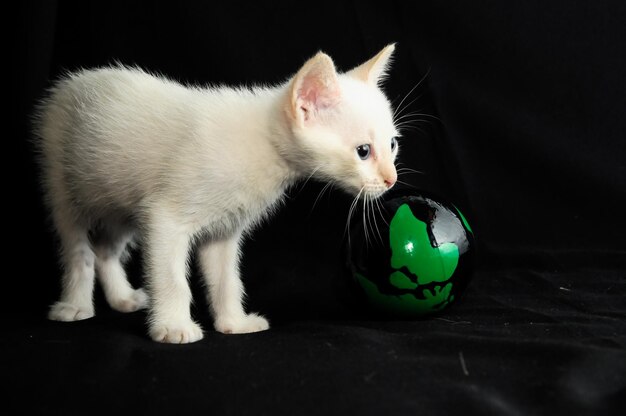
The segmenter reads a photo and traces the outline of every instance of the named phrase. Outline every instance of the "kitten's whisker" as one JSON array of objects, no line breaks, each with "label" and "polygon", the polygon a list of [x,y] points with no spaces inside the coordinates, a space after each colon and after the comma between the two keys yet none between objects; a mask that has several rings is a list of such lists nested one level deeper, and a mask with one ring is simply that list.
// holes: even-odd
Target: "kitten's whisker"
[{"label": "kitten's whisker", "polygon": [[401,129],[407,126],[413,126],[419,124],[423,125],[425,124],[432,125],[432,121],[430,120],[416,118],[412,119],[407,119],[403,121],[400,123],[395,124],[396,129]]},{"label": "kitten's whisker", "polygon": [[404,114],[396,119],[394,119],[394,122],[398,122],[403,119],[410,117],[424,117],[434,119],[438,121],[439,122],[441,122],[441,119],[437,116],[431,114],[419,112],[420,111],[415,111],[417,112],[413,112]]},{"label": "kitten's whisker", "polygon": [[324,164],[320,164],[315,168],[307,178],[304,184],[308,183],[309,180],[313,178],[318,171],[324,166]]},{"label": "kitten's whisker", "polygon": [[395,117],[400,114],[403,111],[402,106],[404,102],[414,90],[418,87],[419,83],[418,83],[409,90],[410,91],[406,94],[404,96],[400,102],[396,107],[392,114],[392,119],[395,120]]},{"label": "kitten's whisker", "polygon": [[401,114],[403,110],[402,106],[404,102],[410,95],[426,78],[430,73],[430,67],[427,71],[414,87],[408,92],[398,105],[392,116],[395,120],[395,116]]},{"label": "kitten's whisker", "polygon": [[409,183],[399,180],[397,180],[397,183],[401,184],[408,187],[418,190],[420,190],[421,189]]},{"label": "kitten's whisker", "polygon": [[425,124],[432,125],[432,122],[429,120],[413,119],[415,120],[406,120],[401,123],[395,125],[396,128],[400,130],[408,126],[409,127],[413,127],[417,125],[418,124],[424,125]]},{"label": "kitten's whisker", "polygon": [[424,172],[408,168],[398,168],[397,171],[398,175],[410,173],[413,174],[424,174]]},{"label": "kitten's whisker", "polygon": [[398,128],[401,132],[403,131],[412,130],[416,130],[424,134],[425,135],[427,135],[427,132],[423,129],[417,126],[410,125],[408,126],[403,126]]},{"label": "kitten's whisker", "polygon": [[367,223],[366,212],[366,202],[368,194],[364,192],[363,205],[362,215],[363,219],[363,227],[365,234],[365,238],[366,246],[369,246],[369,235]]},{"label": "kitten's whisker", "polygon": [[[376,214],[375,208],[378,206],[378,198],[373,198],[371,201],[371,208],[372,214],[375,230],[378,236],[380,244],[384,244],[384,240],[380,232],[380,230],[377,223]],[[380,207],[379,209],[379,214],[380,212]]]},{"label": "kitten's whisker", "polygon": [[425,172],[417,170],[407,167],[404,166],[404,163],[400,162],[397,163],[396,171],[399,177],[400,175],[413,174],[425,174]]},{"label": "kitten's whisker", "polygon": [[368,227],[371,232],[372,236],[371,242],[372,241],[373,243],[375,235],[373,231],[374,231],[371,221],[370,203],[371,199],[371,195],[366,195],[364,203],[366,211],[366,215],[368,222]]},{"label": "kitten's whisker", "polygon": [[406,104],[404,106],[402,110],[396,114],[395,114],[393,119],[395,123],[396,119],[397,121],[396,117],[398,117],[400,118],[404,116],[402,113],[402,111],[404,111],[409,108],[412,104],[423,96],[423,94],[421,94]]},{"label": "kitten's whisker", "polygon": [[314,176],[314,175],[325,165],[321,164],[313,170],[306,178],[299,187],[298,192],[297,190],[297,195],[301,195],[300,194],[303,190],[307,184]]},{"label": "kitten's whisker", "polygon": [[327,191],[332,184],[332,181],[328,181],[330,182],[327,182],[319,193],[314,202],[310,211],[309,215],[312,213],[316,206],[318,202],[321,198],[323,194]]},{"label": "kitten's whisker", "polygon": [[360,197],[364,189],[365,188],[361,188],[361,189],[353,200],[350,207],[348,212],[348,216],[346,226],[344,233],[347,233],[348,239],[348,243],[349,247],[351,245],[350,228],[351,219]]},{"label": "kitten's whisker", "polygon": [[[382,211],[384,210],[386,213],[386,210],[380,201],[380,199],[376,199],[376,204],[380,215],[384,223],[389,227],[389,223],[386,221],[384,213]],[[384,241],[381,242],[384,243]]]},{"label": "kitten's whisker", "polygon": [[420,84],[417,84],[407,93],[393,113],[392,118],[395,123],[396,117],[397,117],[402,115],[403,111],[405,111],[408,107],[408,105],[403,105],[404,102],[415,89]]},{"label": "kitten's whisker", "polygon": [[419,120],[411,120],[395,126],[396,129],[401,132],[404,131],[412,129],[422,128],[426,125],[430,126],[433,124],[429,121]]}]

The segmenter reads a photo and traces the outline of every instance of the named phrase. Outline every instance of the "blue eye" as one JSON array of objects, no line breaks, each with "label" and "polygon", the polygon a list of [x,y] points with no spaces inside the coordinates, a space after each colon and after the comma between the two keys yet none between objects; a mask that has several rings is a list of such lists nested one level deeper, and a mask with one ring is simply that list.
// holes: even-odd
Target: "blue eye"
[{"label": "blue eye", "polygon": [[371,148],[369,144],[365,144],[358,146],[356,149],[358,155],[361,160],[364,160],[368,159],[371,153]]},{"label": "blue eye", "polygon": [[391,139],[391,150],[392,152],[396,150],[398,144],[396,136]]}]

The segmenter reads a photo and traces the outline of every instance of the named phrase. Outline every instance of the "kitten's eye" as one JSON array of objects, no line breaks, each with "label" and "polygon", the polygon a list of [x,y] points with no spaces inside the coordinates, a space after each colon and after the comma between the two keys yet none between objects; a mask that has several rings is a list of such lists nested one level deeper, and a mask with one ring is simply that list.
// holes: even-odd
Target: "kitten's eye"
[{"label": "kitten's eye", "polygon": [[365,160],[369,158],[371,152],[371,148],[369,144],[365,144],[358,146],[356,149],[357,153],[361,160]]},{"label": "kitten's eye", "polygon": [[396,136],[391,139],[391,150],[393,153],[396,149],[398,144]]}]

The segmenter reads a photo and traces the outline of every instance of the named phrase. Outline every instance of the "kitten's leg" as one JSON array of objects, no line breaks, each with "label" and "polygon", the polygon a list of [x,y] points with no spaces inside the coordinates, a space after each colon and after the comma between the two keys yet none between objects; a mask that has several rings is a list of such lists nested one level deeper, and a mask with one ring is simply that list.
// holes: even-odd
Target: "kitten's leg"
[{"label": "kitten's leg", "polygon": [[265,330],[269,328],[268,321],[263,317],[256,314],[246,314],[243,307],[244,288],[239,276],[238,266],[239,262],[239,246],[241,237],[240,233],[228,239],[207,242],[200,248],[199,257],[201,267],[207,286],[207,294],[214,318],[214,325],[216,330],[223,333],[247,333]]},{"label": "kitten's leg", "polygon": [[89,318],[94,316],[93,296],[94,280],[94,262],[95,256],[89,241],[87,227],[77,224],[67,211],[58,209],[53,212],[54,223],[61,241],[62,250],[61,255],[64,271],[62,278],[62,290],[60,300],[51,306],[48,315],[48,319],[60,321],[75,321]]},{"label": "kitten's leg", "polygon": [[128,256],[127,248],[133,239],[133,230],[120,224],[108,224],[95,244],[97,277],[101,283],[107,301],[112,308],[121,312],[133,312],[146,307],[148,302],[148,297],[143,289],[134,289],[130,284],[127,279],[123,264]]},{"label": "kitten's leg", "polygon": [[152,339],[156,341],[170,343],[188,343],[200,340],[203,336],[201,327],[191,319],[190,308],[192,297],[187,280],[187,267],[188,253],[190,246],[190,235],[179,227],[164,214],[155,218],[148,227],[146,246],[146,268],[150,298],[149,327],[149,333]]}]

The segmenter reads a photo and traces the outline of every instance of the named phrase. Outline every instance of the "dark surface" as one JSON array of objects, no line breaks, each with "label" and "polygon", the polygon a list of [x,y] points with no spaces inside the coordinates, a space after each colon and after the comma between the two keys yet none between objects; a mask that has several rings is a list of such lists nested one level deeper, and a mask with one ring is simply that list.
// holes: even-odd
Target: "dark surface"
[{"label": "dark surface", "polygon": [[[18,53],[10,64],[18,94],[5,153],[5,201],[10,247],[5,253],[1,349],[3,409],[28,414],[150,413],[277,414],[340,414],[617,415],[626,407],[626,116],[626,27],[626,8],[621,1],[586,2],[561,0],[553,2],[440,1],[434,2],[312,3],[299,12],[293,2],[265,4],[161,3],[22,2],[14,39]],[[207,331],[202,342],[184,346],[156,344],[147,338],[143,312],[125,315],[110,311],[98,290],[96,318],[69,324],[46,321],[46,307],[58,297],[59,271],[55,260],[56,246],[42,207],[28,128],[28,115],[48,84],[64,70],[101,65],[117,60],[146,67],[185,82],[237,85],[281,82],[320,48],[331,55],[340,69],[348,70],[394,40],[399,44],[386,90],[396,105],[424,77],[405,103],[411,103],[407,111],[426,113],[400,141],[402,165],[423,172],[400,177],[412,186],[443,194],[466,214],[476,235],[479,258],[476,273],[461,302],[437,317],[413,321],[383,320],[359,311],[349,291],[342,266],[343,237],[350,198],[333,191],[317,199],[323,185],[314,183],[292,190],[286,206],[245,244],[243,271],[251,309],[267,314],[274,328],[258,335],[225,336],[212,331],[195,274],[191,278],[197,298],[194,313]],[[135,283],[141,283],[141,265],[133,263],[130,270]]]}]

